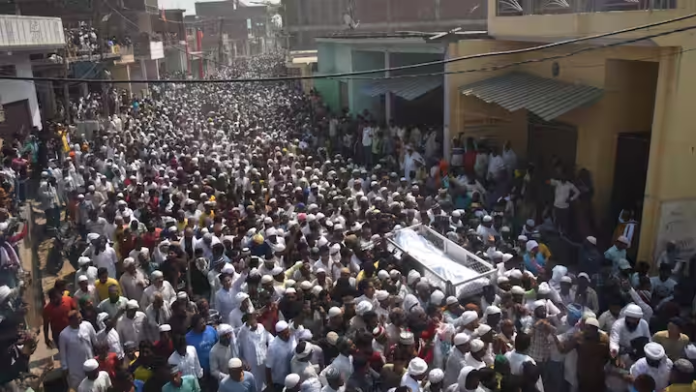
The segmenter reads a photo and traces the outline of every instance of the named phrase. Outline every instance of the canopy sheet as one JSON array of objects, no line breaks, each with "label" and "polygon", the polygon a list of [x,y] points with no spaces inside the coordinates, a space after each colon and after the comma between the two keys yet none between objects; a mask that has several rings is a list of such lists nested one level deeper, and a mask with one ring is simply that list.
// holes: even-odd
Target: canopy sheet
[{"label": "canopy sheet", "polygon": [[421,263],[432,270],[444,281],[449,281],[454,285],[467,281],[468,283],[458,286],[456,291],[458,296],[480,292],[483,287],[489,284],[489,279],[481,276],[478,272],[459,263],[453,260],[445,253],[415,231],[409,228],[405,228],[397,231],[394,238],[394,242],[402,249]]}]

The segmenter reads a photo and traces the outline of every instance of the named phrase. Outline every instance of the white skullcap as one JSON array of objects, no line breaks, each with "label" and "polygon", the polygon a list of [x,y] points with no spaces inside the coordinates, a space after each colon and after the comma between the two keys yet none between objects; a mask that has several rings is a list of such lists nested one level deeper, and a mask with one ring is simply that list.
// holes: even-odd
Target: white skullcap
[{"label": "white skullcap", "polygon": [[592,317],[591,317],[584,320],[584,324],[587,325],[595,326],[595,327],[599,328],[599,322],[596,318]]},{"label": "white skullcap", "polygon": [[272,269],[271,274],[274,276],[282,274],[284,272],[282,268],[278,266],[277,266]]},{"label": "white skullcap", "polygon": [[250,297],[249,296],[247,293],[243,292],[240,292],[235,295],[235,300],[239,303],[240,303]]},{"label": "white skullcap", "polygon": [[587,239],[586,240],[590,243],[594,245],[596,245],[597,241],[595,237],[593,236],[589,236],[585,238]]},{"label": "white skullcap", "polygon": [[385,290],[377,290],[375,293],[375,297],[376,297],[378,301],[384,301],[388,299],[389,297],[389,293]]},{"label": "white skullcap", "polygon": [[502,258],[504,263],[510,260],[514,257],[512,254],[508,253],[504,253]]},{"label": "white skullcap", "polygon": [[634,304],[629,304],[626,308],[624,313],[625,317],[638,318],[640,318],[639,319],[643,317],[643,311],[638,305]]},{"label": "white skullcap", "polygon": [[692,343],[691,343],[685,347],[685,356],[689,359],[691,360],[696,359],[696,345],[695,345]]},{"label": "white skullcap", "polygon": [[271,283],[273,280],[273,278],[269,275],[263,275],[261,279],[261,283]]},{"label": "white skullcap", "polygon": [[494,253],[493,251],[493,258],[498,259],[502,259],[504,256],[503,252],[499,251],[495,251]]},{"label": "white skullcap", "polygon": [[665,351],[662,345],[658,343],[650,342],[652,343],[647,343],[644,347],[644,352],[647,359],[656,360],[660,360],[665,357]]},{"label": "white skullcap", "polygon": [[88,257],[84,257],[84,256],[78,258],[78,263],[81,267],[82,266],[89,264],[91,261],[92,260]]},{"label": "white skullcap", "polygon": [[311,282],[309,281],[302,281],[300,285],[300,289],[305,290],[310,290],[313,286]]},{"label": "white skullcap", "polygon": [[470,341],[470,337],[468,334],[464,333],[459,333],[454,336],[453,344],[456,346],[462,345],[467,343]]},{"label": "white skullcap", "polygon": [[273,245],[273,251],[279,253],[281,253],[285,251],[286,247],[285,245],[278,243],[280,244],[277,244]]},{"label": "white skullcap", "polygon": [[228,362],[228,368],[233,369],[237,369],[242,367],[243,365],[242,361],[238,358],[231,358]]},{"label": "white skullcap", "polygon": [[167,332],[171,331],[171,326],[168,324],[163,324],[159,326],[159,332]]},{"label": "white skullcap", "polygon": [[499,307],[492,305],[487,307],[485,313],[488,314],[501,314],[501,310]]},{"label": "white skullcap", "polygon": [[311,289],[312,295],[313,293],[316,297],[317,296],[323,291],[323,287],[318,285],[316,285]]},{"label": "white skullcap", "polygon": [[183,299],[181,300],[188,299],[188,295],[187,293],[183,291],[179,291],[177,294],[177,299]]},{"label": "white skullcap", "polygon": [[446,298],[446,305],[451,305],[459,303],[457,298],[453,296],[450,296]]},{"label": "white skullcap", "polygon": [[98,369],[99,367],[99,363],[94,359],[87,359],[83,364],[83,370],[86,372],[90,372]]},{"label": "white skullcap", "polygon": [[128,309],[138,309],[139,307],[139,305],[137,301],[135,300],[129,300],[128,302],[127,300],[126,307]]},{"label": "white skullcap", "polygon": [[520,286],[513,286],[511,289],[511,294],[516,295],[523,295],[525,294],[525,290]]},{"label": "white skullcap", "polygon": [[123,262],[124,267],[127,267],[132,265],[136,263],[135,262],[134,258],[130,257],[128,257],[124,259]]},{"label": "white skullcap", "polygon": [[430,371],[428,375],[428,380],[432,383],[438,383],[444,380],[444,373],[441,369],[437,368],[435,368]]},{"label": "white skullcap", "polygon": [[478,328],[475,331],[475,335],[478,337],[480,337],[486,334],[492,330],[492,329],[489,325],[485,324],[480,324]]},{"label": "white skullcap", "polygon": [[492,222],[493,218],[489,215],[485,215],[483,218],[483,222]]},{"label": "white skullcap", "polygon": [[229,263],[227,263],[222,267],[221,272],[221,273],[231,275],[235,273],[235,270],[233,265]]},{"label": "white skullcap", "polygon": [[537,241],[531,240],[526,243],[526,249],[528,252],[534,249],[534,248],[538,248],[539,245],[538,245]]},{"label": "white skullcap", "polygon": [[281,332],[287,330],[289,327],[288,323],[284,321],[281,320],[276,323],[275,328],[276,332]]},{"label": "white skullcap", "polygon": [[591,280],[588,274],[584,272],[583,272],[579,274],[578,275],[578,279],[580,278],[584,278],[589,282]]},{"label": "white skullcap", "polygon": [[437,306],[441,305],[443,300],[445,299],[445,295],[442,291],[438,290],[436,290],[431,294],[430,303]]},{"label": "white skullcap", "polygon": [[521,241],[525,242],[528,241],[528,237],[524,235],[519,235],[517,239],[519,240],[517,241]]},{"label": "white skullcap", "polygon": [[331,317],[335,317],[341,315],[342,313],[341,309],[337,307],[332,307],[329,309],[328,316]]},{"label": "white skullcap", "polygon": [[88,281],[89,280],[87,276],[85,275],[80,275],[78,279],[78,282]]},{"label": "white skullcap", "polygon": [[164,276],[162,272],[158,270],[151,272],[151,279],[155,280],[156,279],[163,278]]},{"label": "white skullcap", "polygon": [[460,325],[466,326],[467,325],[473,322],[478,319],[478,315],[476,311],[465,311],[460,317],[459,321]]},{"label": "white skullcap", "polygon": [[385,280],[389,278],[389,273],[385,270],[380,270],[377,275],[379,280]]},{"label": "white skullcap", "polygon": [[551,291],[551,289],[547,282],[542,282],[539,286],[537,292],[538,294],[545,295],[549,294]]},{"label": "white skullcap", "polygon": [[561,279],[561,283],[572,283],[572,279],[568,276],[563,276]]},{"label": "white skullcap", "polygon": [[481,351],[484,347],[485,346],[482,340],[478,339],[472,339],[470,343],[470,351],[473,352],[477,352]]},{"label": "white skullcap", "polygon": [[410,270],[407,276],[407,284],[411,285],[421,278],[421,276],[419,272],[414,270]]},{"label": "white skullcap", "polygon": [[372,310],[373,308],[372,304],[368,301],[362,301],[356,306],[355,310],[357,315],[360,316],[364,315],[367,312]]},{"label": "white skullcap", "polygon": [[296,289],[292,287],[288,287],[287,289],[286,287],[284,294],[296,294]]},{"label": "white skullcap", "polygon": [[275,228],[271,227],[272,228],[267,229],[265,233],[267,237],[273,236],[277,235],[277,230]]},{"label": "white skullcap", "polygon": [[425,373],[428,369],[428,364],[422,359],[418,357],[412,359],[409,363],[408,368],[408,374],[412,376],[419,376]]},{"label": "white skullcap", "polygon": [[264,220],[264,224],[272,224],[273,222],[272,218],[270,217],[265,217]]},{"label": "white skullcap", "polygon": [[529,219],[525,222],[527,226],[534,227],[536,224],[534,220],[533,219]]},{"label": "white skullcap", "polygon": [[515,279],[521,279],[523,276],[523,272],[518,269],[514,269],[509,272],[509,277]]},{"label": "white skullcap", "polygon": [[505,283],[509,282],[509,278],[505,276],[499,276],[496,281],[497,281],[497,284]]},{"label": "white skullcap", "polygon": [[233,332],[233,328],[231,325],[227,324],[220,324],[219,326],[218,324],[217,330],[219,335],[224,335],[229,334]]},{"label": "white skullcap", "polygon": [[284,387],[290,389],[295,387],[299,384],[301,377],[297,374],[293,373],[286,376],[284,382]]}]

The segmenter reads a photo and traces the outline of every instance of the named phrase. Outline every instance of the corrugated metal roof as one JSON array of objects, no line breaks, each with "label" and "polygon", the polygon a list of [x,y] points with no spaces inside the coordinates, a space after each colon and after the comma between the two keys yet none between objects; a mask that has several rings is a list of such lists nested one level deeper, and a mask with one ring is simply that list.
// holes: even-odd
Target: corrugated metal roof
[{"label": "corrugated metal roof", "polygon": [[443,81],[442,77],[409,77],[405,78],[384,79],[371,81],[367,86],[363,87],[361,91],[366,95],[373,97],[381,95],[390,92],[398,96],[407,100],[413,100],[442,85]]},{"label": "corrugated metal roof", "polygon": [[601,98],[604,92],[602,89],[585,85],[573,84],[524,73],[513,72],[460,87],[461,94],[469,96],[474,96],[488,103],[495,103],[510,111],[525,109],[530,111],[547,121],[552,120],[576,108],[592,104]]}]

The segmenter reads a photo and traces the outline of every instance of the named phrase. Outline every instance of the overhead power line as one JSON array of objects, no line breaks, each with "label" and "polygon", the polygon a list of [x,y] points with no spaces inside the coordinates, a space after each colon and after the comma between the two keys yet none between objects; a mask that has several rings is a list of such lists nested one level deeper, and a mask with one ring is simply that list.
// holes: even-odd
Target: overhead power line
[{"label": "overhead power line", "polygon": [[[390,68],[341,73],[321,75],[248,79],[233,79],[197,80],[182,79],[176,80],[108,80],[42,77],[0,76],[0,80],[39,81],[86,83],[171,83],[186,84],[219,83],[279,82],[318,79],[330,79],[351,78],[356,76],[415,69],[434,65],[438,65],[467,60],[532,52],[574,44],[654,27],[685,20],[696,17],[696,12],[684,16],[653,23],[586,37],[566,40],[548,44],[519,49],[476,54],[410,65]],[[467,70],[399,75],[375,78],[376,79],[391,79],[411,77],[421,77],[450,74],[492,71],[530,63],[549,61],[568,57],[587,52],[633,43],[658,37],[696,29],[696,24],[655,34],[598,46],[591,46],[568,53],[499,65]],[[138,26],[123,15],[118,13],[125,19],[137,27]]]}]

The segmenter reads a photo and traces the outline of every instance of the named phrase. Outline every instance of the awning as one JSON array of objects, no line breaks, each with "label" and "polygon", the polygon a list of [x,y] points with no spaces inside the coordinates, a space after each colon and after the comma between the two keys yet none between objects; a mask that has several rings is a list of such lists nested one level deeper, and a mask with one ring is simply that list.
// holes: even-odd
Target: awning
[{"label": "awning", "polygon": [[479,81],[459,88],[462,94],[468,96],[474,96],[488,103],[495,103],[510,111],[525,109],[548,121],[552,120],[574,109],[592,104],[601,98],[603,94],[603,89],[585,85],[574,84],[523,73],[515,72]]},{"label": "awning", "polygon": [[413,100],[442,85],[443,83],[442,77],[408,77],[388,79],[371,80],[369,84],[361,89],[362,93],[371,97],[375,97],[390,92],[398,96],[407,100]]}]

